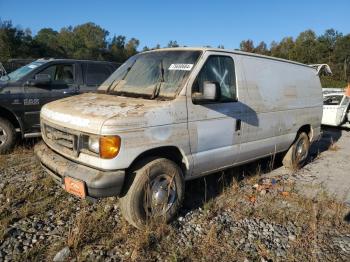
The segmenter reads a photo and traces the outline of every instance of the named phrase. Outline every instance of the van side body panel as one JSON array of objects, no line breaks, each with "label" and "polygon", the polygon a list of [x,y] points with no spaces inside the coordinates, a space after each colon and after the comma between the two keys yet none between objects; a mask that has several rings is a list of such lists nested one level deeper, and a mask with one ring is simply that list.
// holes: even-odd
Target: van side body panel
[{"label": "van side body panel", "polygon": [[[310,125],[313,132],[313,138],[319,134],[322,112],[322,99],[320,82],[315,70],[306,66],[257,57],[249,56],[242,56],[242,65],[245,76],[245,83],[244,88],[239,90],[239,100],[243,103],[247,104],[252,110],[251,112],[245,112],[243,117],[242,124],[241,148],[238,162],[245,162],[250,159],[255,159],[267,155],[287,150],[294,140],[299,129],[305,125]],[[250,120],[256,117],[255,121]]]}]

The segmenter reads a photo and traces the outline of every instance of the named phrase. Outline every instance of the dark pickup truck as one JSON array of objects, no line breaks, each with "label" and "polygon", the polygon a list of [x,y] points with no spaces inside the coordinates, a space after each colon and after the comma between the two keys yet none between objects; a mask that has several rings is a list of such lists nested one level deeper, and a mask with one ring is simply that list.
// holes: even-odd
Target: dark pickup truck
[{"label": "dark pickup truck", "polygon": [[40,110],[43,105],[49,102],[66,97],[79,94],[85,92],[95,91],[100,84],[111,74],[117,69],[117,64],[109,62],[65,59],[39,59],[14,71],[6,75],[0,77],[0,155],[9,152],[13,148],[19,133],[22,138],[36,137],[40,135]]}]

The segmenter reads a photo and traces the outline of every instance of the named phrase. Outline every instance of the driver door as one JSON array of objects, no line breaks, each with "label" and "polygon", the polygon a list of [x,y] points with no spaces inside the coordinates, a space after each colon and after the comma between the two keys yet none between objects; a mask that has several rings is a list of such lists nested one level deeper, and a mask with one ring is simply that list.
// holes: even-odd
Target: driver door
[{"label": "driver door", "polygon": [[65,63],[61,64],[50,65],[38,73],[36,74],[45,74],[49,75],[51,79],[50,83],[44,85],[28,86],[25,87],[25,92],[23,104],[24,106],[24,121],[27,128],[32,132],[40,132],[40,111],[42,106],[49,102],[75,94],[78,94],[78,86],[74,83],[76,83],[75,63]]},{"label": "driver door", "polygon": [[[188,125],[191,150],[194,164],[192,176],[196,176],[225,168],[234,164],[239,154],[241,117],[242,105],[237,99],[237,77],[240,81],[240,74],[236,74],[235,69],[236,60],[234,55],[224,55],[221,53],[211,53],[210,55],[206,54],[205,61],[192,85],[191,95],[188,96]],[[220,90],[220,98],[216,101],[208,103],[204,102],[195,102],[191,99],[193,94],[202,92],[204,82],[207,81],[217,84]]]}]

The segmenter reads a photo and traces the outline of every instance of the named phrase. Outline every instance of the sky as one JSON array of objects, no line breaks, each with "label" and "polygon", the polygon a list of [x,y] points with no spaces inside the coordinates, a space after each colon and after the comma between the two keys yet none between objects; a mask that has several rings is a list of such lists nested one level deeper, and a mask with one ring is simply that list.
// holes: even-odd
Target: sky
[{"label": "sky", "polygon": [[242,1],[229,0],[201,1],[182,0],[170,1],[142,0],[124,1],[101,0],[95,1],[87,0],[0,0],[0,20],[12,20],[13,25],[31,29],[34,35],[43,27],[50,27],[57,30],[69,25],[73,26],[87,22],[93,22],[101,26],[109,32],[109,37],[116,35],[125,35],[128,39],[134,37],[140,40],[140,49],[144,46],[153,47],[157,45],[166,46],[170,40],[176,40],[180,45],[193,46],[204,46],[209,45],[215,47],[221,45],[229,49],[239,48],[239,44],[242,40],[251,39],[256,44],[264,40],[268,45],[274,40],[278,41],[287,36],[297,37],[299,33],[308,29],[314,30],[318,35],[323,34],[326,29],[333,28],[344,34],[350,34],[350,0],[286,0]]}]

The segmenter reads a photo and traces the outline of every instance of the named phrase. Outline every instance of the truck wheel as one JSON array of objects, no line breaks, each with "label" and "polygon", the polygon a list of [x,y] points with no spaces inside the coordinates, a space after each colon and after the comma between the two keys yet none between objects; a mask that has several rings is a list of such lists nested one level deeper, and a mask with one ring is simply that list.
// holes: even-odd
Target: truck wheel
[{"label": "truck wheel", "polygon": [[181,169],[172,161],[162,158],[150,159],[141,163],[134,171],[130,173],[125,186],[126,194],[120,198],[120,206],[123,215],[129,223],[138,228],[143,228],[147,223],[159,221],[164,222],[169,222],[177,213],[182,203],[184,196],[184,181]]},{"label": "truck wheel", "polygon": [[5,154],[10,152],[13,148],[15,144],[16,138],[16,134],[15,129],[11,122],[10,123],[7,119],[1,118],[0,119],[0,154]]},{"label": "truck wheel", "polygon": [[306,133],[302,132],[301,132],[295,141],[289,149],[283,159],[283,165],[288,168],[294,170],[300,169],[305,163],[307,159],[309,151],[310,146],[310,142],[308,137]]}]

